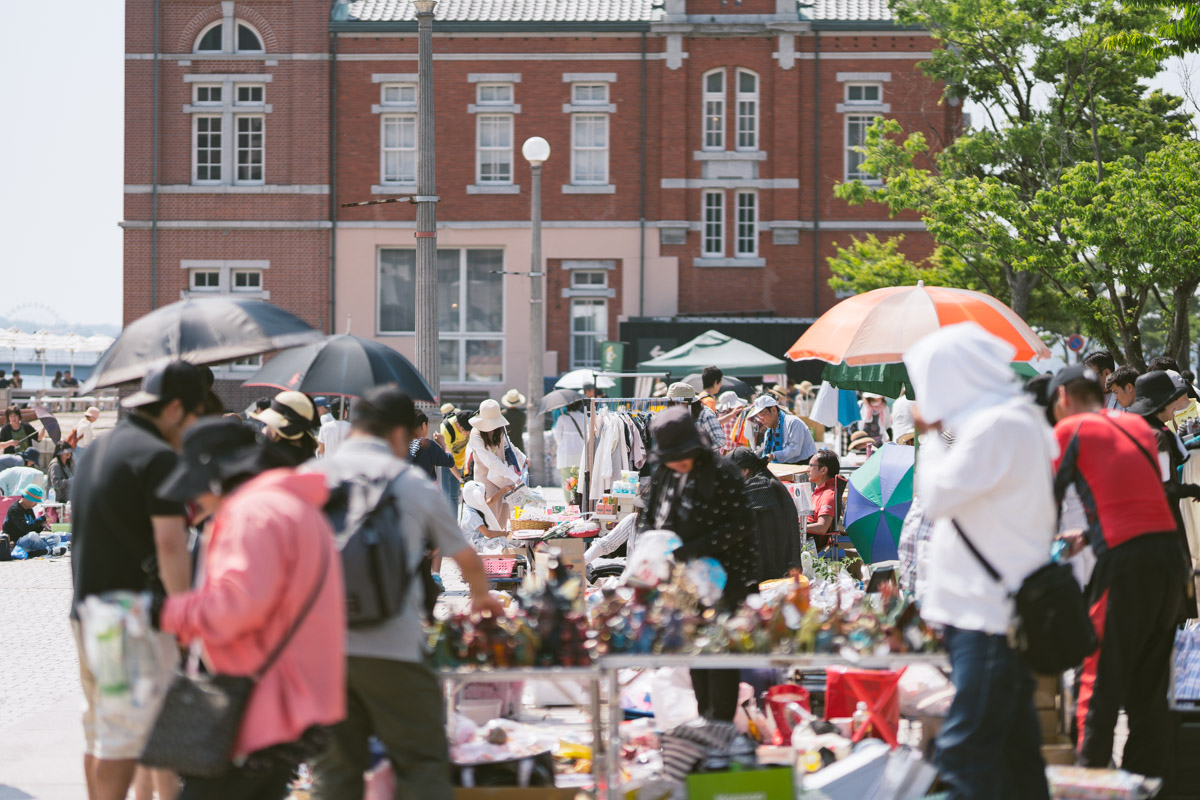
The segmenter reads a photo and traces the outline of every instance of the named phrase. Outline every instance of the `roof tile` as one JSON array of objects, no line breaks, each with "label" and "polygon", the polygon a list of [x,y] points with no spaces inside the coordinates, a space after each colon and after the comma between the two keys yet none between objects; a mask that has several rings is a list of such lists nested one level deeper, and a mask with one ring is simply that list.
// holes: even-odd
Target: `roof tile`
[{"label": "roof tile", "polygon": [[[453,22],[643,22],[657,20],[661,12],[654,8],[657,0],[440,0],[435,11],[435,20]],[[814,5],[801,7],[802,17],[817,21],[889,21],[893,19],[887,0],[814,0]],[[415,10],[410,0],[353,0],[345,5],[347,22],[399,22],[415,20]]]}]

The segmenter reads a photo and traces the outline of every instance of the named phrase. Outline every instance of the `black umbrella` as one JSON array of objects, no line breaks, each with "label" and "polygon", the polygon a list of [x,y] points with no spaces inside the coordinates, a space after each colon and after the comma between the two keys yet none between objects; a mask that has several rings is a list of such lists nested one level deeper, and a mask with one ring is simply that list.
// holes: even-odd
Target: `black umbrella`
[{"label": "black umbrella", "polygon": [[411,362],[395,350],[372,340],[346,334],[329,337],[323,341],[292,349],[276,356],[243,385],[248,386],[265,386],[302,392],[311,395],[335,395],[361,397],[368,389],[385,384],[395,384],[415,401],[437,402],[433,390]]},{"label": "black umbrella", "polygon": [[585,399],[584,395],[574,390],[568,389],[558,389],[546,394],[539,405],[538,414],[545,414],[558,409],[563,408],[575,402]]},{"label": "black umbrella", "polygon": [[[740,398],[748,400],[754,393],[753,387],[738,378],[731,376],[724,376],[722,380],[722,392],[727,391],[734,391]],[[704,388],[701,375],[697,374],[693,374],[686,377],[683,381],[694,387],[698,392],[702,392]]]},{"label": "black umbrella", "polygon": [[244,298],[215,297],[179,301],[143,316],[126,327],[118,338],[101,357],[79,393],[86,394],[95,389],[139,380],[152,368],[180,359],[198,365],[217,364],[306,344],[322,339],[324,335],[293,314],[263,301]]}]

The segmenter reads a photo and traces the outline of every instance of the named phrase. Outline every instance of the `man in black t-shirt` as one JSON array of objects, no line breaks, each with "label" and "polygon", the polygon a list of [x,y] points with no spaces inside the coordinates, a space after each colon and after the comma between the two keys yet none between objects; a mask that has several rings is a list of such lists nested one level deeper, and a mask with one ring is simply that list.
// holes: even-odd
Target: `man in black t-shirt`
[{"label": "man in black t-shirt", "polygon": [[429,425],[427,414],[417,410],[416,415],[416,426],[414,430],[414,437],[410,443],[409,458],[410,463],[422,469],[433,480],[437,482],[436,468],[440,467],[451,470],[455,477],[461,480],[456,470],[453,457],[442,446],[439,442],[441,438],[440,434],[434,439],[428,439]]},{"label": "man in black t-shirt", "polygon": [[[163,588],[171,594],[187,591],[191,580],[184,506],[157,498],[159,485],[177,463],[176,449],[207,396],[198,367],[180,361],[151,371],[143,381],[141,391],[121,402],[131,412],[107,436],[97,440],[75,474],[73,492],[73,557],[74,605],[82,603],[87,597],[114,590],[138,591]],[[124,797],[162,699],[119,714],[97,703],[100,689],[84,654],[81,622],[75,621],[81,679],[87,707],[84,714],[85,770],[90,797]],[[163,634],[157,643],[164,679],[173,668],[177,653],[173,638]],[[160,774],[160,796],[168,796],[167,777]]]}]

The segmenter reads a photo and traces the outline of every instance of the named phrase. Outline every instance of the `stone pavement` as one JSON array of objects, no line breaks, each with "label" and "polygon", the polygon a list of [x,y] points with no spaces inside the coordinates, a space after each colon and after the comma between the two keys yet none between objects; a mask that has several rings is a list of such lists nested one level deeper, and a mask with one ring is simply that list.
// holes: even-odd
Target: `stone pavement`
[{"label": "stone pavement", "polygon": [[0,800],[79,800],[87,797],[82,767],[83,738],[80,720],[81,703],[75,647],[68,619],[71,596],[70,559],[60,558],[18,562],[0,562],[0,673],[6,677],[0,692],[0,740],[10,743],[0,758]]}]

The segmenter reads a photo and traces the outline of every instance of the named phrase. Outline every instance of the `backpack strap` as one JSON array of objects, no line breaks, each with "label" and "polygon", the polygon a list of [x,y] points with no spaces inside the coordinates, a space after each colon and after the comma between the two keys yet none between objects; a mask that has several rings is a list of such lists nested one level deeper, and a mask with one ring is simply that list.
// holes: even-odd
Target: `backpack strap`
[{"label": "backpack strap", "polygon": [[972,553],[992,579],[1003,586],[1003,580],[1001,575],[995,568],[977,548],[967,535],[963,528],[957,520],[952,518],[951,522],[962,539]]},{"label": "backpack strap", "polygon": [[1135,437],[1119,425],[1106,414],[1100,413],[1101,418],[1108,422],[1130,440],[1150,463],[1155,475],[1161,477],[1161,468],[1158,459],[1150,454],[1143,445],[1134,438]]}]

